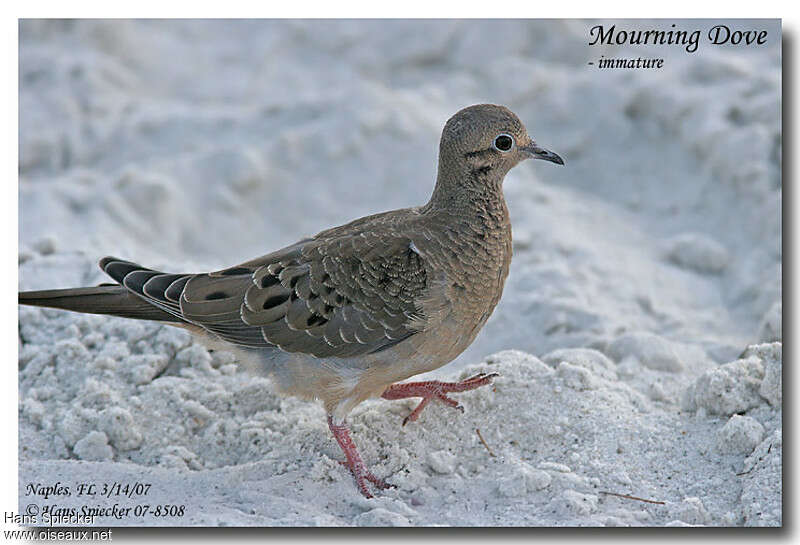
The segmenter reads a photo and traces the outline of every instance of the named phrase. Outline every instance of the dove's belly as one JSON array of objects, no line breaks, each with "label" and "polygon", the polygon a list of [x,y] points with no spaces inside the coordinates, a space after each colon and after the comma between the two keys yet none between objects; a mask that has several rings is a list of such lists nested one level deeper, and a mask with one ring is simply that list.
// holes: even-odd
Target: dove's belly
[{"label": "dove's belly", "polygon": [[[308,399],[321,399],[327,412],[334,414],[337,420],[342,420],[352,408],[368,398],[380,396],[389,385],[438,368],[452,361],[470,345],[494,308],[495,303],[487,306],[479,315],[470,310],[469,316],[451,314],[444,318],[435,328],[415,334],[406,340],[380,353],[352,358],[332,358],[322,359],[300,354],[289,354],[278,351],[259,351],[256,355],[259,367],[271,375],[276,386],[282,393]],[[475,305],[468,305],[468,309],[475,309]]]}]

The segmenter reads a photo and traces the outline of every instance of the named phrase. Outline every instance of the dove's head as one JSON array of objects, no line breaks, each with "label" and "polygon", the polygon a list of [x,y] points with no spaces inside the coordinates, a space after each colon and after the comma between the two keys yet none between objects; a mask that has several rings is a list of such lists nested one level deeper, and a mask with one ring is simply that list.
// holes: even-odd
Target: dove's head
[{"label": "dove's head", "polygon": [[528,133],[525,127],[516,115],[503,105],[479,104],[462,109],[449,119],[444,128],[440,144],[440,154],[454,154],[453,160],[459,158],[477,169],[489,170],[497,169],[505,173],[521,161],[529,158],[540,159],[563,165],[563,160],[556,154],[538,146]]},{"label": "dove's head", "polygon": [[465,189],[472,193],[481,189],[499,190],[505,175],[509,170],[525,159],[541,159],[561,165],[563,161],[558,155],[539,146],[529,135],[525,127],[516,115],[503,105],[481,104],[462,109],[448,120],[443,130],[440,142],[439,173],[436,190],[447,188],[447,193],[458,193],[460,189]]}]

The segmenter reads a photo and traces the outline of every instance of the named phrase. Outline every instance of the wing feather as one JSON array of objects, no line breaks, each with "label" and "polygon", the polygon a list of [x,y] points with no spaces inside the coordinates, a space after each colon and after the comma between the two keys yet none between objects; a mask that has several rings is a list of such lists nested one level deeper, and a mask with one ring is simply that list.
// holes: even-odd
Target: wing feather
[{"label": "wing feather", "polygon": [[310,354],[320,358],[347,357],[379,352],[405,340],[420,330],[422,306],[428,286],[426,265],[408,237],[382,234],[367,228],[375,216],[324,232],[278,251],[236,266],[207,274],[167,274],[112,257],[101,259],[101,267],[117,282],[154,305],[190,323],[201,327],[232,343],[255,347],[277,347],[285,351]]}]

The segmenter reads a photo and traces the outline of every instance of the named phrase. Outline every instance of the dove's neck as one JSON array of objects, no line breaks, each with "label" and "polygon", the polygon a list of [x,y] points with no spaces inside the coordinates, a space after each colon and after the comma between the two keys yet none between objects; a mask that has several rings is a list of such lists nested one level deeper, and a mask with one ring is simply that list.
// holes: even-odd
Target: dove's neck
[{"label": "dove's neck", "polygon": [[437,182],[430,200],[422,209],[427,212],[443,212],[449,215],[469,220],[475,225],[490,230],[507,230],[509,223],[509,215],[502,189],[502,184],[505,172],[500,173],[493,170],[484,171],[465,168],[459,168],[440,160]]},{"label": "dove's neck", "polygon": [[512,253],[512,236],[509,215],[502,191],[503,174],[494,169],[456,168],[450,168],[440,162],[437,182],[430,200],[422,209],[422,213],[428,215],[433,239],[439,242],[441,263],[454,286],[460,286],[468,291],[468,297],[459,298],[459,311],[466,322],[477,324],[474,333],[485,322],[500,298],[509,269]]}]

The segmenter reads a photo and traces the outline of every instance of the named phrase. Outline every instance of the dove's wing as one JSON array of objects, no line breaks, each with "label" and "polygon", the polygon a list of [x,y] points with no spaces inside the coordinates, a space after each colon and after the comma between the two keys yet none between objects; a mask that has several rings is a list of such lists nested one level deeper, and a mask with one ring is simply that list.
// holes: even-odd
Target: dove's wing
[{"label": "dove's wing", "polygon": [[310,354],[319,357],[349,357],[377,352],[408,338],[417,331],[412,324],[420,322],[418,303],[425,293],[427,278],[424,262],[406,236],[379,236],[363,232],[305,240],[279,251],[228,269],[206,274],[166,274],[113,258],[105,258],[100,262],[103,270],[125,287],[162,310],[211,332],[232,343],[254,347],[277,347],[285,351]]}]

